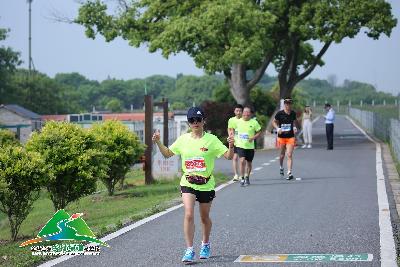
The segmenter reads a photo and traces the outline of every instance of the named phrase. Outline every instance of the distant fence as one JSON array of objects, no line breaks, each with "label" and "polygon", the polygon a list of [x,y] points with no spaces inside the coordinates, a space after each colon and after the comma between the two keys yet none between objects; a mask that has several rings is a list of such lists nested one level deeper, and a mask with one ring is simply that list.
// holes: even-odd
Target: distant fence
[{"label": "distant fence", "polygon": [[362,110],[354,108],[349,108],[349,116],[356,120],[365,130],[384,142],[389,142],[391,145],[397,159],[398,161],[400,158],[400,120],[392,118],[379,113],[370,111]]}]

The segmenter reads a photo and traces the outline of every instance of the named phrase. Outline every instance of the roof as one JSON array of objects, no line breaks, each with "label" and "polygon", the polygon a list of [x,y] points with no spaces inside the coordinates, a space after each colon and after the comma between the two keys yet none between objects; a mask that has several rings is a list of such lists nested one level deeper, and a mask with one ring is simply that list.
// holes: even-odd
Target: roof
[{"label": "roof", "polygon": [[29,110],[24,108],[21,106],[15,104],[11,104],[9,105],[0,105],[0,107],[17,114],[18,115],[22,117],[31,119],[40,120],[41,118],[41,116],[40,115]]},{"label": "roof", "polygon": [[43,115],[41,116],[42,120],[47,121],[66,121],[67,119],[67,115]]}]

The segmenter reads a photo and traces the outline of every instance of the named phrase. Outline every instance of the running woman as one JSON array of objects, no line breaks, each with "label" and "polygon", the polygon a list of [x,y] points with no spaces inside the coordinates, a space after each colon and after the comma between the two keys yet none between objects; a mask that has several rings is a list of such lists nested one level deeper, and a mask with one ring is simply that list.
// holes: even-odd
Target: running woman
[{"label": "running woman", "polygon": [[295,136],[297,132],[297,121],[296,114],[291,108],[293,102],[291,98],[286,98],[288,99],[284,99],[284,109],[276,113],[273,125],[276,129],[278,134],[278,146],[280,149],[280,175],[284,176],[283,162],[286,154],[287,156],[287,166],[288,170],[286,179],[290,180],[294,178],[292,171],[293,160],[292,157],[294,148],[296,143]]},{"label": "running woman", "polygon": [[[238,134],[236,128],[237,122],[241,119],[243,111],[243,106],[239,104],[238,103],[235,107],[234,112],[235,116],[230,118],[228,121],[228,135],[233,135],[234,133],[235,143],[236,145],[238,141]],[[233,181],[238,181],[239,179],[237,167],[238,161],[238,159],[237,148],[235,144],[234,148],[234,154],[232,162],[232,165],[234,173]]]},{"label": "running woman", "polygon": [[238,140],[236,144],[237,148],[238,155],[240,160],[240,186],[247,186],[251,184],[249,179],[252,168],[252,162],[254,157],[255,149],[255,144],[254,140],[260,136],[261,132],[261,127],[257,120],[251,118],[251,111],[250,107],[244,107],[243,112],[242,118],[237,122],[236,129],[238,133]]},{"label": "running woman", "polygon": [[229,149],[215,136],[204,131],[205,120],[204,111],[197,107],[191,107],[186,114],[191,132],[182,135],[168,148],[160,142],[160,135],[159,131],[153,134],[153,138],[164,157],[168,158],[175,155],[181,155],[183,173],[180,183],[182,199],[184,207],[184,216],[183,229],[187,248],[182,259],[182,263],[189,264],[195,260],[195,253],[193,247],[193,243],[195,227],[194,222],[194,210],[195,202],[199,201],[199,211],[201,219],[202,231],[202,242],[199,257],[201,259],[208,259],[211,254],[209,237],[211,232],[212,222],[209,216],[212,202],[215,196],[215,179],[213,175],[214,163],[215,159],[223,156],[227,159],[232,159],[234,152],[233,148],[234,144],[234,136],[230,135],[227,139],[229,145]]}]

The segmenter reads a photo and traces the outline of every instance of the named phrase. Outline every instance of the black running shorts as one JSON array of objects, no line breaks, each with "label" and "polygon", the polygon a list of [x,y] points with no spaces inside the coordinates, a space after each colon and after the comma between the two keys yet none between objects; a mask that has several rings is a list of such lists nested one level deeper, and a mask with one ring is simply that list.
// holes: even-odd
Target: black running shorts
[{"label": "black running shorts", "polygon": [[215,197],[215,192],[214,190],[210,191],[199,191],[189,187],[183,186],[181,186],[181,194],[184,193],[190,193],[196,196],[196,201],[198,201],[200,203],[208,203],[212,201]]},{"label": "black running shorts", "polygon": [[246,161],[252,162],[254,157],[255,150],[253,149],[246,149],[238,147],[237,149],[238,151],[238,155],[240,158],[244,157]]},{"label": "black running shorts", "polygon": [[237,154],[239,152],[237,151],[238,147],[234,146],[234,154]]}]

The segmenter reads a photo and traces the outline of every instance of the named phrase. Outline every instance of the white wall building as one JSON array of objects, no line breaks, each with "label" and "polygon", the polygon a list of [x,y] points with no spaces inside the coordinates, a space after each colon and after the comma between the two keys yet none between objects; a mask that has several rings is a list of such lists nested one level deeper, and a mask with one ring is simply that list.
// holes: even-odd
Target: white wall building
[{"label": "white wall building", "polygon": [[42,123],[41,116],[18,105],[0,105],[0,129],[9,129],[15,133],[20,142],[25,143],[29,138],[32,132],[41,129]]}]

